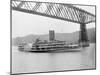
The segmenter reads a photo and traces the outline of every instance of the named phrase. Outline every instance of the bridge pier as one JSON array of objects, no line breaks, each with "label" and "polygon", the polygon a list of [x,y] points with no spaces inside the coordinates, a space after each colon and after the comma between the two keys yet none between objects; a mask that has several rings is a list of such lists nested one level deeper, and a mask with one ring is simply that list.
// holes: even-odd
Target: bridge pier
[{"label": "bridge pier", "polygon": [[86,24],[85,23],[81,23],[80,26],[79,41],[79,45],[82,47],[86,47],[89,46],[89,42],[87,32],[86,28]]}]

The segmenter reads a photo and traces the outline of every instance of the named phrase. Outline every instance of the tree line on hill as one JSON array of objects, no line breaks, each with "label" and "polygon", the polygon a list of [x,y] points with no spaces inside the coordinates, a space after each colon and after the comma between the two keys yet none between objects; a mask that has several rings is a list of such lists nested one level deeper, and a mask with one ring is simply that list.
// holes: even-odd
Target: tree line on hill
[{"label": "tree line on hill", "polygon": [[[32,35],[28,35],[23,37],[17,37],[12,39],[12,45],[16,46],[22,43],[22,42],[31,43],[35,42],[38,37],[40,40],[47,40],[48,42],[49,38],[49,35],[48,34],[42,35],[38,35],[30,34]],[[75,31],[77,32],[69,33],[55,33],[55,39],[63,41],[66,41],[68,43],[73,43],[78,41],[79,39],[79,31]],[[95,28],[90,28],[92,29],[87,29],[87,31],[89,42],[94,43],[96,42],[96,33]]]}]

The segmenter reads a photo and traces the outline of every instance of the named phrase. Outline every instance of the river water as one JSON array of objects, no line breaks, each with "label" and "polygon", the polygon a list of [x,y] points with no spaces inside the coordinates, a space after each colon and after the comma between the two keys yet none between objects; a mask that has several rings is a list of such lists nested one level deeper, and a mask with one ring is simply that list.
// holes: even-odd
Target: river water
[{"label": "river water", "polygon": [[95,44],[91,43],[93,44],[90,44],[90,46],[85,48],[82,48],[80,52],[66,52],[50,53],[37,53],[25,52],[21,52],[16,48],[18,47],[12,47],[12,73],[27,73],[32,72],[30,73],[35,72],[40,72],[55,71],[70,70],[88,69],[92,69],[95,68]]}]

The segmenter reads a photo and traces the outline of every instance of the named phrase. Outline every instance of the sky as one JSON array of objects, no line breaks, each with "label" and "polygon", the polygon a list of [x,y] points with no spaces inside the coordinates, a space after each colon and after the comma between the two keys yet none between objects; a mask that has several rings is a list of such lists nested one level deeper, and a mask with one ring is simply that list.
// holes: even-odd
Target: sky
[{"label": "sky", "polygon": [[[55,30],[55,33],[71,33],[77,31],[79,31],[80,27],[80,25],[75,23],[70,22],[56,19],[51,18],[37,15],[33,14],[26,13],[12,10],[12,35],[13,39],[15,37],[20,37],[32,34],[38,35],[47,34],[49,33],[49,30]],[[95,14],[95,9],[94,7],[84,6],[75,6],[78,7],[87,11],[93,14]],[[95,27],[95,23],[89,23],[91,24],[87,24],[87,28],[91,28]]]}]

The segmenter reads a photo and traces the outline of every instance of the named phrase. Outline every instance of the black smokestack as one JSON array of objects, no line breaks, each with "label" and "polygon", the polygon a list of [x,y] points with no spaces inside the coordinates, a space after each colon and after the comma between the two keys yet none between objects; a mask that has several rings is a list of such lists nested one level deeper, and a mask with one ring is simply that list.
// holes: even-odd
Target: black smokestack
[{"label": "black smokestack", "polygon": [[55,39],[55,35],[54,30],[49,30],[49,39],[50,41],[54,41]]}]

